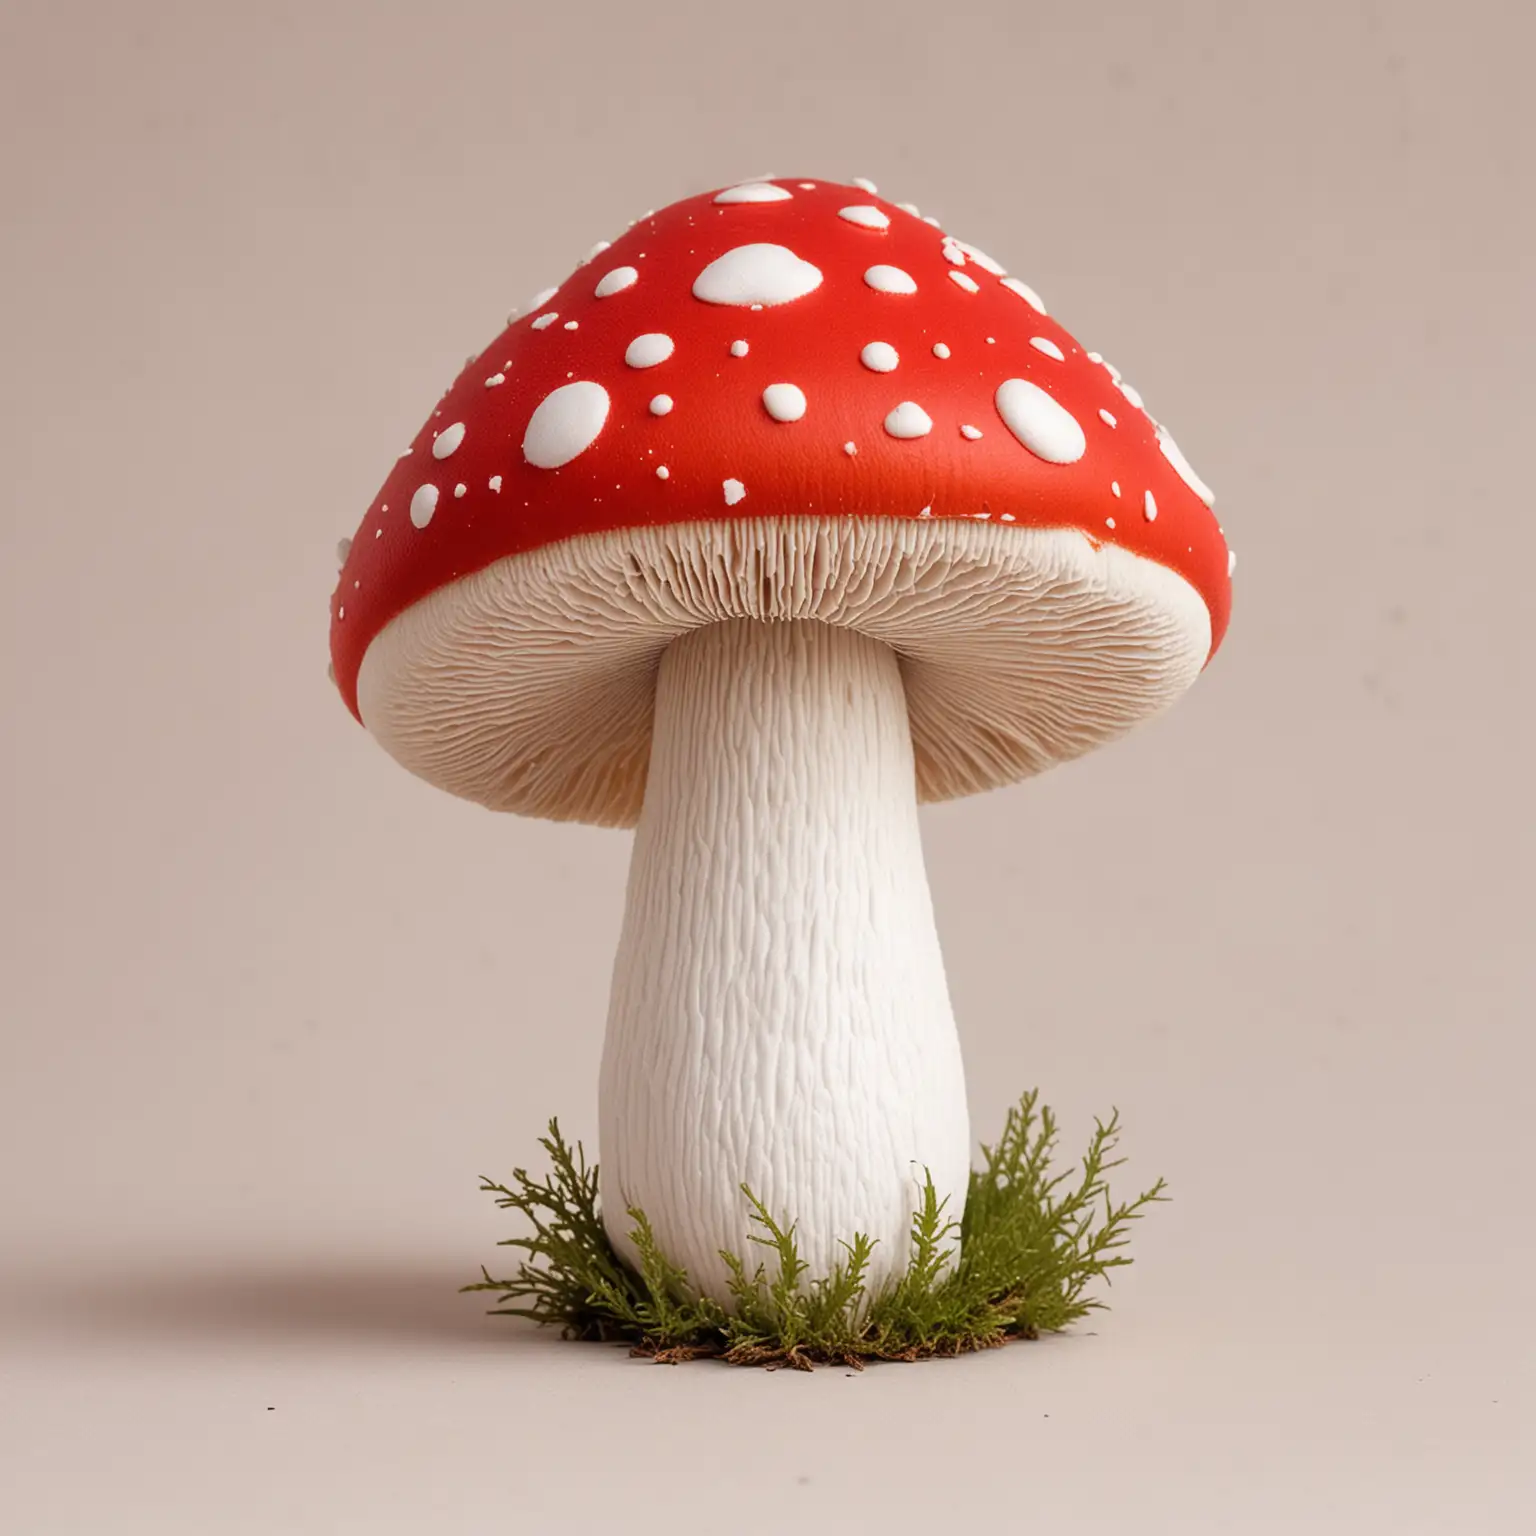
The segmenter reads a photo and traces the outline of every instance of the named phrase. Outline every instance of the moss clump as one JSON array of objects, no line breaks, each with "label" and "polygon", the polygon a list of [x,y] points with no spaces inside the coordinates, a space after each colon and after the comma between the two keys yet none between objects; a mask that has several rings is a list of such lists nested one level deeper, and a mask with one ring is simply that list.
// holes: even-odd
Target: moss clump
[{"label": "moss clump", "polygon": [[972,1170],[964,1216],[951,1219],[930,1180],[912,1223],[912,1250],[907,1270],[875,1293],[865,1284],[873,1243],[859,1234],[843,1244],[847,1258],[828,1276],[806,1278],[792,1225],[784,1226],[745,1185],[741,1189],[765,1259],[751,1268],[740,1255],[721,1252],[732,1274],[733,1311],[698,1293],[660,1250],[643,1211],[630,1208],[631,1237],[642,1263],[637,1271],[618,1257],[604,1231],[598,1208],[598,1168],[564,1140],[554,1119],[541,1141],[552,1169],[542,1180],[516,1168],[510,1185],[482,1180],[500,1208],[521,1211],[533,1233],[501,1240],[526,1254],[513,1277],[498,1280],[482,1267],[482,1279],[460,1289],[501,1293],[492,1315],[529,1317],[572,1338],[629,1342],[633,1353],[668,1363],[709,1356],[740,1365],[797,1367],[950,1356],[1061,1330],[1106,1303],[1087,1294],[1090,1283],[1131,1262],[1125,1253],[1130,1224],[1166,1195],[1162,1178],[1130,1202],[1113,1203],[1106,1181],[1119,1135],[1119,1112],[1097,1122],[1079,1169],[1050,1173],[1058,1135],[1055,1117],[1032,1090],[1010,1111],[1000,1138],[982,1149],[983,1167]]}]

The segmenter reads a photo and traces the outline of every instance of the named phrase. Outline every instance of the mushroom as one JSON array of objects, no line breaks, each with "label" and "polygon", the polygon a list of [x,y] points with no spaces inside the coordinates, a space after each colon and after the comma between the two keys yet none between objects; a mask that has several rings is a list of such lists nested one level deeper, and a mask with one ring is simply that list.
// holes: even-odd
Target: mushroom
[{"label": "mushroom", "polygon": [[383,485],[350,546],[331,610],[331,651],[341,698],[393,758],[436,786],[499,811],[636,830],[601,1065],[599,1120],[602,1215],[617,1250],[630,1258],[628,1207],[643,1208],[662,1248],[704,1292],[730,1302],[721,1248],[751,1254],[744,1185],[796,1230],[812,1274],[830,1270],[855,1231],[876,1239],[872,1284],[901,1271],[925,1177],[957,1216],[966,1194],[970,1143],[962,1061],[923,861],[917,806],[1012,784],[1110,741],[1179,698],[1221,643],[1230,603],[1229,556],[1203,481],[1109,366],[1084,352],[1024,281],[865,185],[765,179],[685,199],[642,220],[508,327],[452,385]]}]

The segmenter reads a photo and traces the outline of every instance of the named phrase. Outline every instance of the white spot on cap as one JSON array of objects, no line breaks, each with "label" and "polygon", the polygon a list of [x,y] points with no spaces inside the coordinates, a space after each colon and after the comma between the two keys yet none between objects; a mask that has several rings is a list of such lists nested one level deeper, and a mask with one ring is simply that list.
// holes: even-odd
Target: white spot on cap
[{"label": "white spot on cap", "polygon": [[1000,520],[1004,522],[1012,522],[1016,521],[1015,515],[1009,512],[1004,512],[1000,514]]},{"label": "white spot on cap", "polygon": [[879,264],[869,267],[863,274],[864,283],[876,291],[895,294],[912,294],[918,291],[916,281],[904,270],[890,265]]},{"label": "white spot on cap", "polygon": [[1076,418],[1039,386],[1025,379],[1011,378],[999,385],[994,398],[998,414],[1019,442],[1038,457],[1050,463],[1065,464],[1076,462],[1086,450],[1086,438]]},{"label": "white spot on cap", "polygon": [[931,518],[932,514],[931,503],[922,507],[917,514],[919,518]]},{"label": "white spot on cap", "polygon": [[746,488],[741,480],[733,478],[727,478],[723,483],[724,498],[727,505],[734,505],[740,502],[746,496]]},{"label": "white spot on cap", "polygon": [[931,216],[922,216],[922,222],[936,228],[940,228],[940,221],[937,217]]},{"label": "white spot on cap", "polygon": [[489,478],[488,483],[488,487],[490,491],[497,493],[501,491],[503,480],[502,475],[494,475]]},{"label": "white spot on cap", "polygon": [[960,428],[961,434],[969,440],[975,440],[980,439],[983,435],[982,431],[973,425],[969,424],[963,424]]},{"label": "white spot on cap", "polygon": [[953,270],[948,273],[950,280],[968,292],[974,294],[979,292],[979,285],[967,274],[958,270]]},{"label": "white spot on cap", "polygon": [[655,396],[650,400],[648,409],[652,415],[663,416],[671,412],[674,407],[673,397],[663,393]]},{"label": "white spot on cap", "polygon": [[889,216],[879,209],[870,205],[852,205],[839,209],[839,217],[846,221],[861,227],[882,232],[889,228],[890,222]]},{"label": "white spot on cap", "polygon": [[729,350],[732,356],[739,358],[748,355],[749,349],[749,345],[744,339],[737,339],[731,343]]},{"label": "white spot on cap", "polygon": [[1005,277],[1001,281],[1001,286],[1021,297],[1041,314],[1047,313],[1046,306],[1037,293],[1028,285],[1017,278]]},{"label": "white spot on cap", "polygon": [[590,261],[600,254],[611,247],[611,242],[604,240],[599,240],[590,249],[585,260]]},{"label": "white spot on cap", "polygon": [[607,390],[593,381],[582,380],[557,387],[544,398],[532,414],[522,442],[524,458],[536,468],[555,469],[576,458],[596,441],[608,417],[610,400]]},{"label": "white spot on cap", "polygon": [[853,177],[850,183],[871,195],[878,195],[878,189],[876,185],[867,178],[859,177]]},{"label": "white spot on cap", "polygon": [[719,204],[763,203],[790,200],[793,194],[786,189],[761,181],[745,182],[726,189],[716,195],[712,202]]},{"label": "white spot on cap", "polygon": [[627,347],[624,360],[631,368],[642,369],[655,366],[671,357],[676,347],[672,338],[664,333],[645,333],[633,339]]},{"label": "white spot on cap", "polygon": [[765,388],[762,395],[763,404],[770,417],[781,422],[792,422],[800,420],[806,414],[807,402],[804,392],[796,385],[789,383],[775,383]]},{"label": "white spot on cap", "polygon": [[1229,578],[1234,574],[1237,558],[1235,550],[1229,549],[1228,556],[1227,570]]},{"label": "white spot on cap", "polygon": [[1114,415],[1104,408],[1100,408],[1098,414],[1101,420],[1107,425],[1112,428],[1117,427],[1117,419]]},{"label": "white spot on cap", "polygon": [[885,431],[891,436],[900,439],[913,439],[925,436],[932,430],[933,424],[931,417],[915,402],[903,401],[886,416],[884,422]]},{"label": "white spot on cap", "polygon": [[467,488],[466,484],[461,482],[455,485],[454,494],[456,498],[460,498],[466,494]]},{"label": "white spot on cap", "polygon": [[1111,486],[1112,494],[1117,498],[1121,497],[1122,492],[1118,481],[1111,481]]},{"label": "white spot on cap", "polygon": [[540,315],[531,322],[531,328],[538,330],[546,329],[558,319],[558,312],[550,311]]},{"label": "white spot on cap", "polygon": [[658,465],[655,472],[658,479],[665,480],[669,479],[671,473],[667,465]]},{"label": "white spot on cap", "polygon": [[439,489],[434,485],[428,483],[420,486],[413,495],[409,510],[410,521],[417,529],[424,529],[431,521],[439,501]]},{"label": "white spot on cap", "polygon": [[945,236],[941,248],[944,259],[957,267],[963,267],[966,263],[966,257],[958,242],[949,236]]},{"label": "white spot on cap", "polygon": [[920,217],[920,212],[916,205],[909,202],[902,202],[895,204],[899,209],[914,217]]},{"label": "white spot on cap", "polygon": [[573,331],[579,328],[579,322],[573,320],[571,321],[565,322],[563,328],[569,331]]},{"label": "white spot on cap", "polygon": [[1096,351],[1090,351],[1085,354],[1088,360],[1096,364],[1102,364],[1104,360],[1102,354]]},{"label": "white spot on cap", "polygon": [[1160,425],[1156,430],[1160,450],[1172,465],[1181,478],[1197,495],[1208,508],[1214,505],[1214,492],[1193,469],[1174,440]]},{"label": "white spot on cap", "polygon": [[485,387],[495,387],[505,382],[505,374],[502,372],[497,372],[485,380]]},{"label": "white spot on cap", "polygon": [[1117,387],[1125,398],[1136,408],[1145,409],[1143,398],[1133,386],[1117,377],[1115,381]]},{"label": "white spot on cap", "polygon": [[856,456],[857,452],[857,445],[852,441],[847,441],[843,446],[844,453],[849,457]]},{"label": "white spot on cap", "polygon": [[960,250],[985,271],[997,277],[1006,276],[1006,269],[980,249],[964,241],[955,239],[952,235],[945,238],[954,243]]},{"label": "white spot on cap", "polygon": [[1105,523],[1106,527],[1112,530],[1116,528],[1116,520],[1113,516],[1105,517]]},{"label": "white spot on cap", "polygon": [[634,285],[638,280],[638,268],[626,265],[611,270],[600,279],[594,290],[595,297],[601,299],[623,291]]},{"label": "white spot on cap", "polygon": [[948,360],[951,356],[951,349],[947,344],[941,342],[934,344],[932,350],[934,356],[942,360]]},{"label": "white spot on cap", "polygon": [[463,422],[456,422],[438,433],[432,444],[432,456],[438,460],[446,459],[454,453],[463,441],[466,429]]},{"label": "white spot on cap", "polygon": [[1038,336],[1030,337],[1030,346],[1044,354],[1058,361],[1064,361],[1064,354],[1059,346],[1049,338]]},{"label": "white spot on cap", "polygon": [[551,287],[540,291],[531,298],[525,307],[526,312],[541,309],[558,291],[558,287]]},{"label": "white spot on cap", "polygon": [[1147,521],[1151,522],[1155,521],[1158,514],[1158,510],[1155,498],[1151,489],[1147,489],[1144,493],[1144,514]]},{"label": "white spot on cap", "polygon": [[870,370],[881,373],[891,372],[896,369],[899,363],[899,355],[892,345],[883,341],[877,341],[866,344],[862,349],[860,355],[861,363]]},{"label": "white spot on cap", "polygon": [[783,304],[805,296],[820,286],[824,277],[820,270],[797,256],[785,246],[769,243],[755,243],[735,247],[709,263],[694,282],[692,292],[695,297],[709,303],[738,306]]}]

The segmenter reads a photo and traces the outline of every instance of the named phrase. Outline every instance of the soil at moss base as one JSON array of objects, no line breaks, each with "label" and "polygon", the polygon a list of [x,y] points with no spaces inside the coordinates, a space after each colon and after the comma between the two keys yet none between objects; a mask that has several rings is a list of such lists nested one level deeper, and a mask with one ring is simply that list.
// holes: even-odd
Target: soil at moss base
[{"label": "soil at moss base", "polygon": [[1130,1226],[1167,1195],[1162,1178],[1132,1199],[1116,1202],[1107,1184],[1121,1133],[1118,1111],[1097,1122],[1080,1162],[1057,1172],[1058,1128],[1055,1116],[1032,1089],[1010,1110],[998,1140],[981,1148],[981,1166],[972,1170],[964,1213],[948,1212],[929,1181],[913,1219],[910,1261],[903,1275],[873,1292],[865,1282],[873,1244],[857,1233],[845,1240],[845,1260],[830,1275],[810,1276],[798,1250],[791,1213],[773,1214],[743,1185],[754,1252],[724,1255],[732,1274],[730,1310],[693,1289],[686,1274],[662,1254],[643,1210],[628,1210],[639,1267],[622,1262],[606,1236],[598,1205],[598,1166],[564,1139],[554,1119],[540,1142],[550,1163],[542,1177],[515,1168],[509,1183],[481,1181],[500,1208],[521,1213],[523,1231],[500,1242],[522,1255],[514,1272],[499,1279],[483,1268],[481,1279],[460,1289],[498,1293],[492,1315],[532,1318],[572,1339],[626,1342],[635,1354],[668,1364],[710,1357],[734,1365],[801,1368],[950,1357],[1064,1329],[1106,1303],[1093,1288],[1128,1263]]}]

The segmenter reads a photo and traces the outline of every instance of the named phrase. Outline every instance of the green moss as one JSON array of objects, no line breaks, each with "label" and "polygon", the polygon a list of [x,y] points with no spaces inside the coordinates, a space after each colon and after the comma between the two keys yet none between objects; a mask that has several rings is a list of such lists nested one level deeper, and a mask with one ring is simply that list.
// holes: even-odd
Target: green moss
[{"label": "green moss", "polygon": [[912,1224],[912,1250],[906,1272],[874,1293],[865,1284],[873,1243],[859,1234],[843,1244],[846,1257],[830,1275],[807,1278],[792,1226],[782,1225],[745,1185],[743,1189],[762,1263],[722,1252],[732,1275],[733,1310],[697,1293],[661,1251],[643,1211],[628,1210],[639,1270],[619,1259],[604,1231],[598,1207],[598,1167],[565,1142],[554,1119],[541,1141],[552,1167],[542,1180],[516,1168],[510,1185],[482,1180],[499,1207],[521,1212],[532,1232],[501,1241],[525,1254],[513,1276],[498,1280],[482,1268],[483,1279],[460,1289],[500,1293],[493,1315],[518,1316],[560,1328],[567,1338],[627,1341],[634,1352],[667,1363],[712,1356],[732,1364],[804,1368],[832,1362],[859,1367],[867,1359],[909,1360],[959,1354],[1063,1329],[1106,1303],[1089,1293],[1091,1284],[1132,1261],[1124,1252],[1131,1224],[1166,1193],[1163,1179],[1129,1202],[1114,1203],[1106,1181],[1119,1135],[1118,1112],[1096,1126],[1079,1168],[1051,1173],[1058,1135],[1055,1117],[1032,1090],[1009,1113],[1001,1135],[971,1174],[964,1216],[952,1219],[930,1181]]}]

